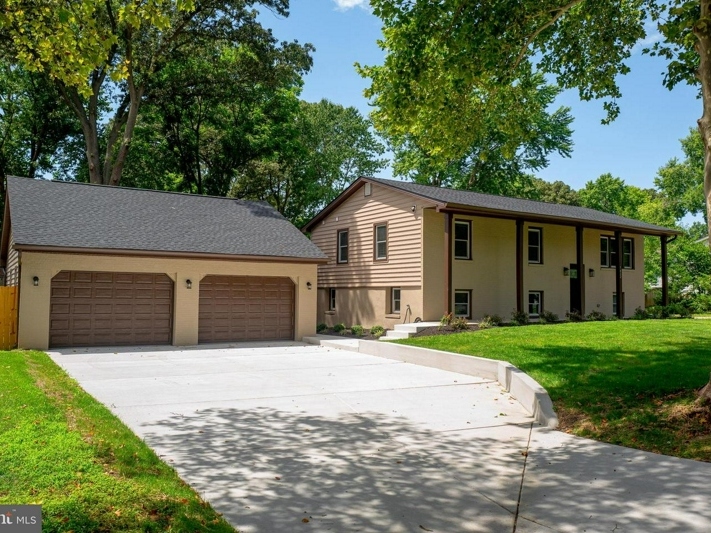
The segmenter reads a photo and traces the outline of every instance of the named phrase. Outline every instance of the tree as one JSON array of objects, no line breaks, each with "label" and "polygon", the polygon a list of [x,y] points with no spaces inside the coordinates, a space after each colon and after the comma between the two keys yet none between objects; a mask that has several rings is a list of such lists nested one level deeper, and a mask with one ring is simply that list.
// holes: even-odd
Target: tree
[{"label": "tree", "polygon": [[[285,56],[302,47],[296,43],[278,43],[269,30],[263,28],[257,20],[254,0],[162,0],[140,3],[123,0],[65,2],[6,0],[0,20],[0,41],[5,43],[7,53],[26,69],[43,73],[53,80],[63,99],[80,120],[85,143],[89,178],[92,183],[117,185],[121,177],[138,117],[140,105],[158,86],[156,76],[182,51],[208,43],[219,42],[252,58],[255,68],[277,69]],[[261,0],[260,5],[287,16],[288,0]],[[112,100],[108,120],[101,113],[102,97]]]},{"label": "tree", "polygon": [[565,183],[558,180],[552,183],[538,178],[534,178],[532,183],[534,191],[530,198],[546,202],[553,203],[576,206],[581,206],[578,192]]},{"label": "tree", "polygon": [[344,107],[325,100],[315,103],[299,101],[296,93],[285,93],[281,100],[268,106],[271,111],[282,110],[278,120],[265,122],[252,140],[263,157],[250,162],[240,171],[230,194],[234,197],[267,201],[299,227],[310,219],[358,176],[375,174],[385,166],[387,160],[380,158],[385,149],[371,130],[370,122],[353,107]]},{"label": "tree", "polygon": [[668,207],[673,211],[675,218],[680,219],[688,214],[702,214],[705,218],[707,214],[704,208],[703,178],[704,174],[704,147],[701,138],[697,132],[690,130],[689,135],[680,140],[685,157],[681,162],[676,158],[671,159],[666,165],[659,169],[658,174],[654,181],[655,184],[668,200]]},{"label": "tree", "polygon": [[588,181],[583,189],[578,192],[580,205],[590,208],[631,218],[639,218],[639,210],[641,206],[653,198],[656,192],[651,190],[644,190],[634,186],[626,185],[623,180],[608,173],[602,175],[594,181]]},{"label": "tree", "polygon": [[[552,151],[568,158],[572,149],[570,124],[573,120],[568,107],[561,107],[552,113],[548,110],[559,93],[557,87],[544,83],[543,76],[534,76],[526,92],[520,94],[521,100],[518,105],[527,111],[520,116],[520,128],[528,133],[513,138],[500,122],[500,117],[508,111],[504,108],[492,105],[483,107],[490,114],[477,118],[482,127],[471,130],[459,143],[461,150],[455,158],[451,151],[442,152],[429,149],[429,131],[410,132],[404,135],[391,135],[390,142],[395,155],[394,168],[395,175],[407,177],[418,183],[512,196],[530,196],[533,190],[532,173],[546,167]],[[505,99],[498,103],[509,106],[511,102]]]}]

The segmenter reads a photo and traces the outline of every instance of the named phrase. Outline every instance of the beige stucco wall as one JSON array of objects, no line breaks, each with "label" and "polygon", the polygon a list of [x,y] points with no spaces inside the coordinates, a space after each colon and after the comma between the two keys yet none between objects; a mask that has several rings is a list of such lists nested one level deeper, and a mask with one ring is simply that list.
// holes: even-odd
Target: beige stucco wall
[{"label": "beige stucco wall", "polygon": [[[316,288],[317,268],[315,264],[184,259],[176,258],[157,258],[23,252],[22,257],[18,342],[19,347],[44,350],[48,348],[49,338],[50,297],[51,278],[63,270],[150,273],[165,273],[175,282],[174,303],[173,345],[197,345],[198,337],[199,281],[207,275],[263,276],[290,277],[295,284],[295,340],[301,340],[303,336],[315,333],[316,324],[317,292]],[[33,286],[32,279],[35,275],[40,279],[38,287]],[[192,289],[187,289],[185,282],[188,278],[193,282]],[[307,282],[312,282],[312,290],[307,289]]]},{"label": "beige stucco wall", "polygon": [[[401,286],[401,312],[397,314],[390,314],[390,288],[370,287],[336,288],[336,308],[333,312],[328,310],[329,288],[320,288],[318,292],[318,322],[331,326],[342,323],[347,327],[354,325],[361,325],[368,328],[378,324],[390,330],[397,324],[414,322],[417,317],[422,318],[422,292],[420,287],[413,287]],[[409,304],[410,312],[406,311]]]}]

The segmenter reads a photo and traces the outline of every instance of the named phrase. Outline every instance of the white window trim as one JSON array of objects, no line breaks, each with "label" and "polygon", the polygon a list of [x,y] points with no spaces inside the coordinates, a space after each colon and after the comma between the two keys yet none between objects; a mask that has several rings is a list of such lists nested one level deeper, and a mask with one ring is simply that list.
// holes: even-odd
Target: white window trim
[{"label": "white window trim", "polygon": [[[349,251],[349,231],[346,229],[342,230],[338,230],[337,235],[337,263],[344,264],[348,263],[349,257],[348,259]],[[341,243],[341,237],[342,233],[346,235],[346,243],[344,247]],[[344,248],[346,251],[346,259],[343,261],[341,253]]]},{"label": "white window trim", "polygon": [[[613,243],[615,240],[615,236],[605,235],[600,236],[601,241],[600,250],[601,268],[609,268],[614,269],[616,268],[612,263],[613,249],[616,254],[616,243],[613,248]],[[622,237],[622,254],[618,259],[621,263],[621,268],[625,270],[634,270],[635,268],[634,254],[635,242],[634,238],[628,237]],[[627,254],[630,258],[630,266],[624,266],[624,255],[625,257],[624,246],[624,242],[630,242],[631,245],[629,254]],[[603,252],[602,247],[602,242],[607,241],[607,250]],[[605,256],[605,260],[603,263],[602,256],[604,252]]]},{"label": "white window trim", "polygon": [[[379,261],[387,261],[388,257],[388,224],[376,224],[374,227],[374,260]],[[382,228],[380,227],[385,228],[385,239],[381,241],[378,240],[378,228]],[[378,245],[382,242],[385,246],[385,252],[384,256],[379,256],[378,251]]]},{"label": "white window trim", "polygon": [[[529,317],[538,318],[543,310],[543,291],[537,290],[533,290],[528,292],[529,297],[528,304],[528,313]],[[539,313],[531,313],[531,307],[530,296],[533,294],[539,294],[539,300],[538,304],[539,308]]]},{"label": "white window trim", "polygon": [[[472,292],[469,290],[454,290],[454,298],[453,309],[455,317],[467,318],[471,318],[471,304]],[[456,298],[457,294],[466,294],[467,298],[467,314],[456,313],[456,305],[457,307]]]},{"label": "white window trim", "polygon": [[[399,314],[401,311],[401,304],[402,292],[400,287],[393,287],[391,290],[391,303],[390,308],[391,314]],[[398,296],[399,297],[395,298],[396,291]],[[395,303],[397,300],[397,309]]]},{"label": "white window trim", "polygon": [[[472,255],[471,251],[472,229],[471,221],[465,220],[455,220],[453,228],[453,249],[454,259],[463,260],[470,260]],[[463,242],[463,239],[456,239],[456,228],[458,224],[462,225],[467,227],[467,237],[466,241],[467,247],[467,256],[457,256],[456,254],[457,242]]]}]

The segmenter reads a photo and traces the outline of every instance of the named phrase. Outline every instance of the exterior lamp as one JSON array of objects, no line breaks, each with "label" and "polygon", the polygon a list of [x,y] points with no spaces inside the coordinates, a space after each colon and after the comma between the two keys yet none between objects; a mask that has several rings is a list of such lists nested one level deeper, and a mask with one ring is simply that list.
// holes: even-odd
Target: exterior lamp
[{"label": "exterior lamp", "polygon": [[186,287],[187,289],[191,289],[192,287],[192,281],[189,279],[187,279],[185,283],[186,283]]},{"label": "exterior lamp", "polygon": [[312,283],[309,281],[307,281],[306,286],[308,290],[311,290],[312,288]]},{"label": "exterior lamp", "polygon": [[38,276],[34,276],[33,279],[33,284],[34,286],[38,286],[39,284],[39,280]]},{"label": "exterior lamp", "polygon": [[567,267],[563,267],[563,275],[565,276],[569,276],[569,268]]},{"label": "exterior lamp", "polygon": [[589,270],[589,277],[595,277],[595,270],[591,268]]}]

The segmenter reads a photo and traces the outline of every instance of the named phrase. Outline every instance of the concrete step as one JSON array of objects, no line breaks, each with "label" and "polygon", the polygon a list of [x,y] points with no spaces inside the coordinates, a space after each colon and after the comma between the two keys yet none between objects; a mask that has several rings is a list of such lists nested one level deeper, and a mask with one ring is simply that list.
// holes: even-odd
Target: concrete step
[{"label": "concrete step", "polygon": [[404,339],[409,338],[413,332],[406,331],[392,330],[388,330],[385,336],[381,337],[380,340],[385,340]]},{"label": "concrete step", "polygon": [[439,322],[420,322],[416,323],[398,324],[394,325],[394,330],[397,331],[412,333],[417,333],[427,328],[439,325]]}]

